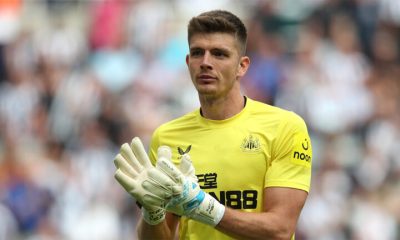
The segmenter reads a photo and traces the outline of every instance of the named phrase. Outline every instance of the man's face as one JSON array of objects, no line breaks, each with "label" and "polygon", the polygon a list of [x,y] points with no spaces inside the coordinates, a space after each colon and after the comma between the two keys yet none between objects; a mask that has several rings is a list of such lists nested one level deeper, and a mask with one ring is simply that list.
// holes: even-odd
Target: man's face
[{"label": "man's face", "polygon": [[229,94],[232,89],[240,91],[239,80],[246,72],[249,62],[248,57],[242,57],[239,53],[239,46],[237,41],[233,35],[225,33],[212,33],[210,34],[196,34],[192,36],[189,43],[190,47],[190,51],[186,58],[186,60],[193,83],[200,95],[214,98],[223,97]]}]

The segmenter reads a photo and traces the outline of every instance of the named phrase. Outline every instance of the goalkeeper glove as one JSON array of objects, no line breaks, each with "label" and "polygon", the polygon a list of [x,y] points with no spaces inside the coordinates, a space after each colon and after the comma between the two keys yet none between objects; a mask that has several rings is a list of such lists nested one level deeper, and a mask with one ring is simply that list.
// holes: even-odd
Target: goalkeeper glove
[{"label": "goalkeeper glove", "polygon": [[166,206],[166,210],[181,216],[186,216],[190,218],[209,225],[215,226],[219,223],[223,216],[225,211],[225,206],[219,203],[217,200],[207,193],[200,189],[189,154],[182,155],[182,160],[178,170],[171,161],[168,161],[168,158],[163,158],[158,160],[156,166],[177,181],[182,187],[182,189],[178,195],[174,195]]},{"label": "goalkeeper glove", "polygon": [[[142,212],[144,220],[151,225],[155,225],[161,222],[165,219],[165,208],[166,201],[170,199],[173,194],[176,194],[181,191],[180,187],[164,173],[152,165],[147,155],[143,145],[140,139],[135,137],[132,141],[130,146],[126,143],[121,146],[120,152],[115,158],[114,163],[117,168],[115,175],[116,179],[128,193],[136,199],[142,206]],[[163,159],[163,161],[170,161],[171,155],[170,150],[165,151],[165,147],[160,147],[158,150],[158,159]]]}]

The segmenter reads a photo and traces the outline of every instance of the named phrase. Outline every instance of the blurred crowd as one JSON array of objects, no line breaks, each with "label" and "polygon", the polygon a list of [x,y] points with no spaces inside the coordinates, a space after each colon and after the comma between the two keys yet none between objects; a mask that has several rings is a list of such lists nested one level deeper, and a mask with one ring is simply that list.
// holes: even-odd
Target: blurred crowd
[{"label": "blurred crowd", "polygon": [[147,147],[153,130],[161,124],[198,107],[197,95],[191,84],[185,63],[187,48],[186,24],[191,17],[205,10],[226,9],[235,13],[245,21],[249,31],[248,54],[253,62],[243,82],[243,92],[249,97],[296,112],[306,120],[313,143],[313,168],[312,189],[300,219],[296,235],[298,240],[400,240],[400,2],[396,0],[255,0],[251,1],[229,0],[212,1],[156,0],[1,0],[0,5],[0,240],[37,239],[106,240],[135,239],[135,226],[139,212],[133,201],[113,179],[113,159],[121,144],[130,141],[133,136],[141,136]]}]

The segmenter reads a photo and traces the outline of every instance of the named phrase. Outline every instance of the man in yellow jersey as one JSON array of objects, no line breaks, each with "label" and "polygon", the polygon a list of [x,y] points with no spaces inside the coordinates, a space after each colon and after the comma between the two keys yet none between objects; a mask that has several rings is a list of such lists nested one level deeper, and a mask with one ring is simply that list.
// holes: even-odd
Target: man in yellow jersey
[{"label": "man in yellow jersey", "polygon": [[[138,234],[140,239],[174,239],[178,233],[180,239],[293,239],[297,221],[307,197],[310,186],[312,154],[311,143],[304,121],[295,113],[255,101],[242,95],[240,83],[250,64],[250,58],[245,56],[247,35],[245,26],[239,18],[227,11],[217,10],[203,13],[191,19],[188,26],[189,53],[186,57],[186,62],[200,101],[200,108],[179,118],[164,124],[155,131],[152,138],[149,156],[153,164],[148,164],[142,147],[138,147],[137,139],[132,142],[131,148],[127,145],[121,148],[121,152],[115,160],[117,168],[116,178],[127,191],[141,203],[144,217],[138,224]],[[176,190],[181,195],[176,197],[175,187],[174,172],[166,167],[159,167],[158,159],[163,158],[170,158],[177,167],[183,160],[191,166],[181,168],[184,178],[177,173],[182,181],[191,183],[188,196],[183,189]],[[139,162],[130,170],[123,170],[124,162],[135,161],[135,156]],[[171,149],[166,152],[162,146],[167,146]],[[151,181],[150,191],[145,190]],[[186,212],[186,206],[192,209]],[[189,154],[193,165],[190,165]],[[136,172],[128,175],[129,171]]]}]

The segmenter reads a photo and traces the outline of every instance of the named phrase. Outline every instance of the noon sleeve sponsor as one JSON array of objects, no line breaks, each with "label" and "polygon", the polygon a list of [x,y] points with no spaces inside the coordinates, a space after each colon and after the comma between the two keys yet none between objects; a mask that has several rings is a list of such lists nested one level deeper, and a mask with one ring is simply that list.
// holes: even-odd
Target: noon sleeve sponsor
[{"label": "noon sleeve sponsor", "polygon": [[312,159],[312,151],[311,142],[309,137],[307,133],[303,132],[297,132],[294,137],[294,146],[291,155],[291,163],[298,165],[301,165],[309,168],[311,167]]}]

